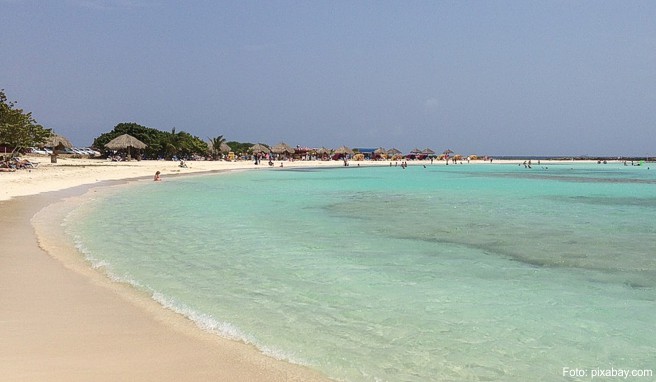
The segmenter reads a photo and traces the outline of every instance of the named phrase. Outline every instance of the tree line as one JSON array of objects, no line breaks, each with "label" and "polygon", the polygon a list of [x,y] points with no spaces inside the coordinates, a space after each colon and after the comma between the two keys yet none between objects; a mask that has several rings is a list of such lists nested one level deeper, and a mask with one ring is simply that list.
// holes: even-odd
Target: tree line
[{"label": "tree line", "polygon": [[[138,139],[148,146],[140,152],[143,157],[152,159],[163,158],[170,159],[174,157],[181,158],[190,158],[195,156],[210,157],[216,160],[228,151],[233,151],[237,153],[247,153],[252,144],[233,141],[227,142],[225,138],[221,135],[211,138],[206,142],[199,138],[183,131],[178,131],[174,128],[169,132],[143,126],[136,123],[118,123],[110,132],[104,133],[94,139],[92,147],[102,152],[108,153],[104,146],[113,139],[124,134],[128,134]],[[31,112],[27,112],[17,107],[16,102],[8,101],[3,89],[0,89],[0,145],[12,150],[12,156],[29,147],[42,147],[53,133],[51,129],[45,128],[34,119]]]},{"label": "tree line", "polygon": [[18,108],[16,101],[8,101],[3,89],[0,89],[0,146],[4,146],[5,150],[10,147],[12,157],[20,150],[27,147],[42,145],[50,137],[52,133],[51,129],[46,129],[33,118],[31,112],[26,112],[22,109]]}]

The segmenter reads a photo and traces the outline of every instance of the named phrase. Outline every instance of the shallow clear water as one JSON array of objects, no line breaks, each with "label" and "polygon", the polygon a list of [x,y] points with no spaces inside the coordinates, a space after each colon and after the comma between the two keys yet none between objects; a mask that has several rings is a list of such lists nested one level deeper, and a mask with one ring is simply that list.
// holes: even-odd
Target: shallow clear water
[{"label": "shallow clear water", "polygon": [[116,278],[152,292],[155,299],[195,320],[203,328],[253,343],[272,356],[309,365],[336,379],[352,381],[391,381],[468,380],[481,381],[574,380],[562,374],[563,367],[654,369],[656,357],[656,260],[653,241],[656,237],[656,168],[574,164],[525,167],[506,165],[467,165],[331,169],[262,171],[197,177],[170,178],[161,183],[145,182],[93,202],[73,213],[67,221],[68,229],[88,258]]}]

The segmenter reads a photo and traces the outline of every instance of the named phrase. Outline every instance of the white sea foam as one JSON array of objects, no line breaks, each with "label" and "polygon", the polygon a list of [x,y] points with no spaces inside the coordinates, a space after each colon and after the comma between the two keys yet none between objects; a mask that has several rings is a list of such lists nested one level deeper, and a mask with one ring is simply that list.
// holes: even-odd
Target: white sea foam
[{"label": "white sea foam", "polygon": [[184,316],[196,323],[198,327],[206,331],[218,334],[224,337],[235,340],[241,341],[252,344],[255,343],[254,339],[241,331],[232,324],[218,321],[210,315],[202,313],[190,308],[186,305],[175,301],[175,299],[168,297],[161,293],[157,292],[152,292],[152,298],[164,307]]},{"label": "white sea foam", "polygon": [[273,358],[297,364],[308,365],[303,360],[293,357],[288,353],[275,348],[262,345],[252,336],[245,333],[231,323],[219,321],[214,317],[191,308],[184,304],[177,301],[158,292],[152,292],[152,298],[164,307],[173,311],[193,321],[200,329],[232,340],[239,341],[254,345],[264,354]]}]

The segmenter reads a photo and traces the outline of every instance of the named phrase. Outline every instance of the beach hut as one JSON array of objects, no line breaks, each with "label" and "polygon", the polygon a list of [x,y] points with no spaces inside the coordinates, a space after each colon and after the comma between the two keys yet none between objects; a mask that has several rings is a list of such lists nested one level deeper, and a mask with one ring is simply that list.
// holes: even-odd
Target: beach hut
[{"label": "beach hut", "polygon": [[399,150],[395,148],[392,148],[387,151],[388,158],[391,160],[397,160],[401,158],[401,156],[402,152]]},{"label": "beach hut", "polygon": [[322,160],[328,159],[331,153],[331,150],[324,147],[321,147],[315,151],[317,155],[321,157]]},{"label": "beach hut", "polygon": [[387,156],[387,151],[382,147],[377,148],[379,149],[374,150],[373,155],[374,153],[374,158],[378,158],[385,159]]},{"label": "beach hut", "polygon": [[353,150],[352,150],[346,146],[342,146],[335,150],[334,151],[335,154],[346,155],[351,155],[354,153]]},{"label": "beach hut", "polygon": [[141,141],[134,137],[128,134],[123,134],[113,139],[106,144],[105,143],[105,148],[112,150],[121,150],[126,149],[129,160],[131,157],[131,148],[139,149],[143,149],[147,147],[147,145]]},{"label": "beach hut", "polygon": [[45,142],[42,147],[52,148],[52,152],[50,156],[51,160],[51,163],[57,163],[57,154],[65,151],[68,147],[69,149],[73,147],[72,143],[65,137],[57,134],[52,134]]},{"label": "beach hut", "polygon": [[334,150],[334,155],[333,159],[342,158],[346,157],[348,155],[353,155],[354,151],[346,146],[342,146],[337,149]]},{"label": "beach hut", "polygon": [[389,156],[392,156],[401,154],[401,151],[395,148],[392,148],[388,150],[387,153]]},{"label": "beach hut", "polygon": [[295,151],[292,147],[287,144],[283,142],[282,142],[277,145],[276,145],[270,150],[274,153],[279,154],[284,154],[288,153],[289,154],[293,154]]},{"label": "beach hut", "polygon": [[292,155],[295,153],[295,149],[283,142],[282,142],[277,145],[276,145],[271,148],[271,152],[278,155],[279,158],[283,156],[283,158],[287,156],[287,154]]},{"label": "beach hut", "polygon": [[226,154],[232,151],[231,147],[226,143],[224,142],[222,142],[220,146],[219,151]]},{"label": "beach hut", "polygon": [[61,148],[69,148],[73,147],[72,143],[66,138],[63,136],[56,134],[52,134],[46,141],[43,145],[45,147],[56,148],[60,147]]},{"label": "beach hut", "polygon": [[258,143],[251,147],[251,149],[254,154],[256,153],[260,153],[267,154],[271,152],[271,150],[266,146],[262,144]]}]

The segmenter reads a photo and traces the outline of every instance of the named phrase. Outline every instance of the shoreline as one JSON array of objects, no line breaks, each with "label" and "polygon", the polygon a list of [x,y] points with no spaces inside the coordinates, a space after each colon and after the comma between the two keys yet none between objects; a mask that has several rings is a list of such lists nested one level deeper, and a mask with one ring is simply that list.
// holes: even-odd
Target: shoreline
[{"label": "shoreline", "polygon": [[[169,176],[188,174],[210,173],[233,170],[277,170],[282,163],[285,169],[294,168],[326,168],[343,167],[342,161],[275,161],[273,168],[265,164],[255,165],[250,161],[227,162],[223,161],[187,161],[188,168],[179,168],[178,162],[150,160],[122,162],[115,162],[99,159],[86,159],[59,157],[57,164],[50,163],[49,157],[28,155],[23,157],[39,164],[36,168],[19,170],[15,172],[0,173],[0,201],[7,200],[17,196],[33,195],[45,192],[61,190],[81,185],[94,184],[107,180],[129,180],[153,177],[156,171],[160,171],[163,179]],[[521,165],[524,159],[496,159],[493,162],[473,159],[470,163],[459,161],[466,165],[491,164]],[[597,160],[559,160],[540,160],[543,165],[552,165],[580,163],[597,163]],[[350,167],[365,166],[389,166],[391,161],[366,161],[349,161]],[[446,165],[444,161],[435,160],[432,165],[429,160],[406,161],[409,166],[441,166]],[[621,163],[623,160],[614,160],[607,163]]]},{"label": "shoreline", "polygon": [[[278,169],[246,162],[189,162],[190,168],[180,169],[175,162],[150,161],[136,162],[104,162],[96,160],[65,159],[56,164],[43,163],[35,169],[0,175],[0,211],[7,228],[0,232],[0,240],[7,244],[0,260],[0,277],[3,281],[0,296],[6,306],[0,318],[5,325],[0,326],[0,335],[4,340],[0,348],[0,367],[8,380],[59,380],[64,381],[87,380],[205,380],[324,381],[330,379],[307,367],[275,359],[251,345],[222,337],[204,330],[190,319],[163,306],[147,294],[125,283],[113,282],[102,270],[94,269],[72,244],[64,239],[62,223],[68,213],[82,201],[97,192],[121,192],[114,187],[138,181],[149,181],[156,170],[162,171],[164,182],[168,176],[197,175],[255,169]],[[341,162],[297,162],[284,162],[285,168],[317,168],[342,167]],[[350,166],[389,166],[390,161],[374,162],[352,162]],[[495,163],[518,165],[521,161],[494,161]],[[409,165],[428,165],[430,161],[412,161]],[[445,162],[435,162],[436,167]]]},{"label": "shoreline", "polygon": [[10,228],[0,231],[0,241],[6,244],[0,262],[0,277],[3,281],[0,296],[4,306],[0,331],[3,343],[0,347],[0,367],[6,380],[82,381],[93,380],[105,381],[126,380],[153,381],[171,380],[282,381],[329,381],[326,377],[307,367],[272,358],[253,346],[240,341],[231,340],[203,330],[192,320],[161,305],[149,295],[125,283],[114,282],[100,270],[94,269],[63,234],[62,222],[68,213],[82,201],[98,192],[112,192],[134,180],[116,180],[98,184],[75,186],[59,191],[15,197],[8,201],[0,201],[0,213]]}]

